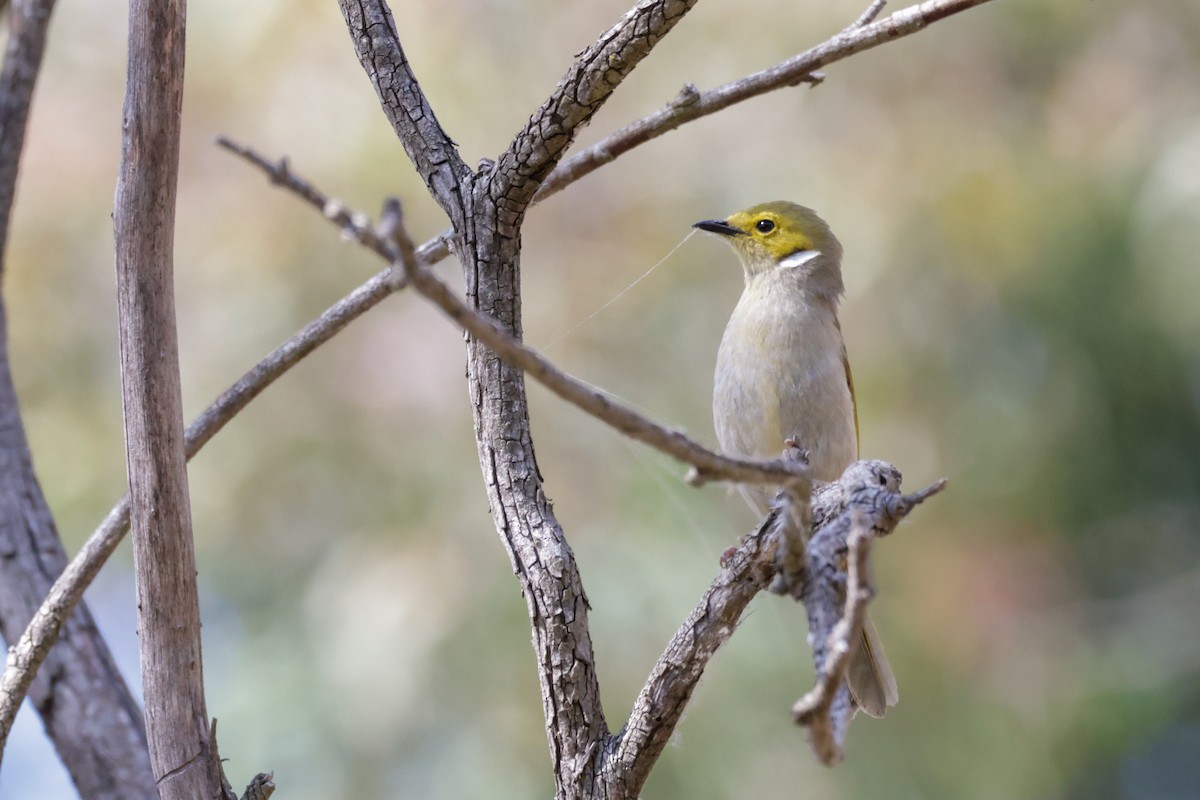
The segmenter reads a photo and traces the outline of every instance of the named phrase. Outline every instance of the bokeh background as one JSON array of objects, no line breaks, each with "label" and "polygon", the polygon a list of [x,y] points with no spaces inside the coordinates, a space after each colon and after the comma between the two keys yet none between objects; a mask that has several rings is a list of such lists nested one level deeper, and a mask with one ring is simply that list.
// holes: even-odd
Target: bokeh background
[{"label": "bokeh background", "polygon": [[[734,258],[720,243],[695,235],[603,313],[591,315],[680,244],[692,223],[768,199],[793,199],[820,210],[846,243],[844,323],[859,390],[863,454],[897,463],[910,489],[947,475],[952,487],[878,550],[876,618],[899,677],[903,702],[884,720],[853,727],[846,764],[819,768],[787,711],[811,678],[801,609],[765,596],[712,666],[645,792],[645,798],[1180,798],[1200,796],[1200,39],[1200,5],[1176,0],[1002,0],[829,68],[825,85],[776,93],[683,128],[624,157],[530,212],[524,234],[526,336],[571,371],[711,443],[710,382],[717,342],[741,286]],[[286,798],[549,798],[553,790],[524,604],[489,519],[471,434],[460,333],[413,295],[388,300],[272,387],[198,456],[190,469],[204,615],[207,695],[234,784],[272,768]],[[413,234],[424,239],[445,227],[379,112],[336,8],[329,0],[192,3],[176,260],[185,403],[189,419],[263,354],[381,267],[312,212],[212,145],[221,132],[279,156],[346,203],[373,212],[387,193],[405,198]],[[70,552],[75,550],[121,493],[124,481],[110,212],[117,167],[125,55],[123,10],[104,4],[60,4],[33,113],[5,275],[14,368],[37,466]],[[538,460],[586,580],[606,713],[617,728],[661,648],[716,571],[719,553],[753,523],[739,499],[720,488],[686,489],[679,468],[532,388]],[[407,51],[442,121],[470,163],[498,154],[578,52],[627,9],[627,0],[590,3],[446,1],[394,4]],[[860,0],[812,3],[701,3],[622,87],[583,135],[584,144],[662,105],[687,81],[706,89],[771,64],[832,34],[863,10]],[[28,706],[4,760],[0,799],[54,798],[74,795]],[[87,596],[132,683],[138,678],[130,553],[125,544]]]}]

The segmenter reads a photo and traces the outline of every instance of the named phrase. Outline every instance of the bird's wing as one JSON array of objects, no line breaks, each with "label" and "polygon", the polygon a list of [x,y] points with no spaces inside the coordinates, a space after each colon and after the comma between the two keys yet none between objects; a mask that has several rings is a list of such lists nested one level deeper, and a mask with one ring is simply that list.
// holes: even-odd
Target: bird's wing
[{"label": "bird's wing", "polygon": [[856,438],[856,455],[860,449],[860,437],[855,388],[851,368],[848,359],[847,351],[843,343],[841,355],[843,365],[852,403]]}]

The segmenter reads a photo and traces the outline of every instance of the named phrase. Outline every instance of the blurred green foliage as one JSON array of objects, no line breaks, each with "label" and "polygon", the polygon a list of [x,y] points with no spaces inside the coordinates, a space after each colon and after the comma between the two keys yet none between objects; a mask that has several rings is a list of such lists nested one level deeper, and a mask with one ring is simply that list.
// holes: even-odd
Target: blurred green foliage
[{"label": "blurred green foliage", "polygon": [[[1200,123],[1200,5],[1168,1],[1008,2],[985,6],[831,68],[823,86],[782,91],[688,126],[629,154],[530,212],[524,232],[526,337],[573,372],[711,443],[709,400],[716,346],[741,281],[726,249],[696,236],[612,307],[586,318],[675,247],[694,221],[778,197],[817,207],[847,245],[844,324],[858,383],[864,455],[894,461],[914,488],[945,474],[951,491],[920,511],[878,552],[876,617],[900,679],[902,702],[885,720],[856,723],[844,765],[818,768],[786,712],[811,677],[800,609],[763,597],[711,668],[644,795],[648,798],[1190,798],[1200,783]],[[413,296],[388,300],[264,394],[193,462],[191,476],[204,607],[209,703],[234,782],[271,768],[287,797],[548,798],[553,790],[524,604],[489,519],[474,452],[459,333]],[[176,276],[187,411],[192,416],[259,357],[380,267],[305,208],[211,145],[219,132],[292,159],[293,167],[351,205],[373,211],[387,193],[404,197],[414,236],[432,236],[446,224],[406,163],[355,60],[335,4],[313,0],[216,1],[191,8]],[[33,116],[5,275],[14,366],[38,468],[70,550],[76,548],[121,492],[123,477],[109,212],[119,147],[124,16],[87,4],[59,10]],[[585,576],[608,722],[617,728],[661,648],[714,573],[720,552],[753,522],[735,495],[684,488],[679,467],[620,438],[534,387],[531,393],[540,467]],[[394,5],[406,49],[441,119],[469,162],[499,153],[582,47],[623,13],[627,3],[453,2]],[[617,93],[582,137],[583,145],[668,101],[685,81],[706,88],[766,66],[832,34],[861,11],[860,3],[700,4]],[[0,781],[4,800],[70,793],[28,710]],[[89,596],[132,681],[138,675],[127,547]]]}]

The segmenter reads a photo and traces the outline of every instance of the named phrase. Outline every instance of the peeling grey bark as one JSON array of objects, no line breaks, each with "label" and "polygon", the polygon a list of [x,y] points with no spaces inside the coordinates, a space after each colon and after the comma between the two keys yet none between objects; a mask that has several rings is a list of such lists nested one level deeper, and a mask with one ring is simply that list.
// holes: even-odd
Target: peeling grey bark
[{"label": "peeling grey bark", "polygon": [[[27,693],[82,799],[155,798],[141,714],[87,608],[83,604],[62,628],[57,646],[48,655],[44,668]],[[68,560],[33,468],[9,364],[5,300],[0,293],[0,634],[9,645],[16,642]],[[30,105],[44,50],[53,0],[27,0],[8,9],[9,34],[0,75],[0,279],[3,275],[9,223]],[[5,719],[12,720],[25,692],[0,695]],[[0,760],[9,731],[7,725],[0,727]]]}]

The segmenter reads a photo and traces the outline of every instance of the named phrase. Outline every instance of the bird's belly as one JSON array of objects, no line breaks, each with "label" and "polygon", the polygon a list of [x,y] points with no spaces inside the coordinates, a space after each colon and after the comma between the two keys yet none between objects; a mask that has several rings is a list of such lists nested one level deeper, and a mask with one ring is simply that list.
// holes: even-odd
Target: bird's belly
[{"label": "bird's belly", "polygon": [[[840,335],[833,341],[825,341],[818,335],[804,336],[803,326],[780,330],[776,325],[760,337],[735,328],[740,320],[732,319],[718,355],[714,396],[714,422],[719,443],[726,452],[747,457],[778,458],[788,437],[807,450],[815,479],[834,481],[858,455],[853,403],[844,365]],[[749,355],[729,343],[758,340],[761,352]]]}]

